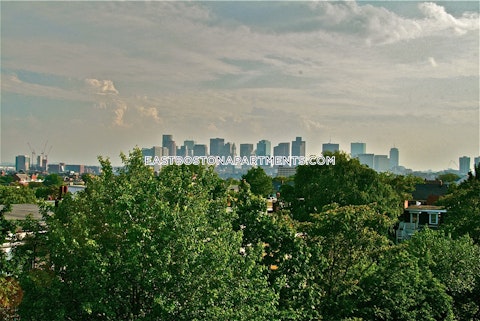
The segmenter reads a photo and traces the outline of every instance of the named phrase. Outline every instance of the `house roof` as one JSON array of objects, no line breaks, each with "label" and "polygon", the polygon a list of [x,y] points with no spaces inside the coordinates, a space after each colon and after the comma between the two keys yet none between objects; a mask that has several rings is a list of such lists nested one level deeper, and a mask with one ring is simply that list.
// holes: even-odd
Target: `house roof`
[{"label": "house roof", "polygon": [[448,190],[448,186],[444,184],[417,184],[415,187],[415,191],[412,192],[413,199],[416,200],[426,200],[430,198],[428,197],[435,196],[442,196],[446,194]]}]

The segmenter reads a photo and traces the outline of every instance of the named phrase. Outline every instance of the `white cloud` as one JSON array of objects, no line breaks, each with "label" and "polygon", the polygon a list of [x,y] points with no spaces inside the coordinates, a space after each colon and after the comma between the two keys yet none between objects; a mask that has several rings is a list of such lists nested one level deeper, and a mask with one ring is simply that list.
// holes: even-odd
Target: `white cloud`
[{"label": "white cloud", "polygon": [[158,113],[158,112],[157,108],[153,107],[150,107],[138,106],[137,109],[142,116],[152,119],[157,123],[161,123],[161,119]]},{"label": "white cloud", "polygon": [[115,87],[112,80],[107,80],[87,79],[89,78],[85,79],[85,82],[93,88],[96,92],[98,94],[104,95],[109,94],[113,94],[117,95],[119,93],[117,89]]}]

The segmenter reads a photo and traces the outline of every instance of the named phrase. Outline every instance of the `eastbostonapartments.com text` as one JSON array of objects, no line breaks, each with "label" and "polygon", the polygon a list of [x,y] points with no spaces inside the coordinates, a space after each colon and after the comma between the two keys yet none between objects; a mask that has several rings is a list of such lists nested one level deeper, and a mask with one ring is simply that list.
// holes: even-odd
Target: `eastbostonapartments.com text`
[{"label": "eastbostonapartments.com text", "polygon": [[286,166],[309,165],[335,165],[335,156],[325,156],[322,155],[318,156],[252,156],[248,157],[232,156],[164,156],[145,156],[144,159],[145,165],[153,166],[158,165],[164,166],[167,165],[201,165],[214,165],[219,166],[224,165],[243,166],[241,165],[254,166]]}]

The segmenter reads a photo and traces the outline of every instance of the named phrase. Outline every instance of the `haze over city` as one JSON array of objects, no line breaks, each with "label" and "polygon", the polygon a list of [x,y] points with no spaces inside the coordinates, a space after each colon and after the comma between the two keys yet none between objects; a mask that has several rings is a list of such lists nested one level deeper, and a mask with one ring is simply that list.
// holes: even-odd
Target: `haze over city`
[{"label": "haze over city", "polygon": [[479,5],[477,1],[422,2],[409,1],[308,2],[87,2],[1,2],[1,162],[14,162],[16,154],[30,154],[29,142],[39,153],[48,140],[48,147],[53,146],[48,161],[97,165],[97,155],[110,156],[114,164],[119,164],[118,154],[135,148],[162,145],[162,134],[172,134],[179,143],[189,138],[206,145],[211,137],[221,137],[238,145],[268,139],[274,144],[291,141],[301,135],[306,142],[307,154],[320,154],[323,142],[339,143],[341,149],[350,152],[350,142],[366,142],[368,153],[385,154],[394,146],[400,150],[400,163],[408,168],[440,170],[455,166],[460,156],[479,157]]}]

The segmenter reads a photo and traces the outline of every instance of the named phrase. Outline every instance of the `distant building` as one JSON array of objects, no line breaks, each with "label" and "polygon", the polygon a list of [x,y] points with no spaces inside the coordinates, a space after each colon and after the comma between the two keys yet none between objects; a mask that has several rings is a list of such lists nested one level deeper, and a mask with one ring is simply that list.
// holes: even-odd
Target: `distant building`
[{"label": "distant building", "polygon": [[359,154],[358,157],[360,163],[368,166],[369,168],[373,169],[374,167],[374,154]]},{"label": "distant building", "polygon": [[275,147],[274,148],[274,156],[283,156],[287,157],[290,156],[290,143],[284,142],[285,143],[280,143]]},{"label": "distant building", "polygon": [[168,150],[168,156],[176,156],[176,144],[174,140],[172,135],[163,135],[162,138],[162,147],[167,148]]},{"label": "distant building", "polygon": [[480,165],[480,157],[475,157],[474,159],[474,163],[477,167],[478,166]]},{"label": "distant building", "polygon": [[240,144],[240,155],[242,158],[245,157],[249,157],[253,155],[253,144]]},{"label": "distant building", "polygon": [[15,161],[16,166],[16,170],[17,172],[22,171],[26,172],[29,171],[30,167],[30,157],[26,155],[17,155]]},{"label": "distant building", "polygon": [[296,174],[296,167],[290,166],[278,166],[277,171],[277,177],[288,177],[292,176]]},{"label": "distant building", "polygon": [[396,147],[390,149],[390,153],[389,154],[390,158],[389,169],[395,169],[399,167],[399,151]]},{"label": "distant building", "polygon": [[191,140],[186,140],[185,139],[183,147],[184,146],[186,150],[187,156],[193,156],[193,151],[195,143],[195,141]]},{"label": "distant building", "polygon": [[256,152],[256,156],[272,156],[272,153],[271,142],[267,140],[260,140],[257,144]]},{"label": "distant building", "polygon": [[223,138],[211,138],[210,141],[210,155],[215,156],[220,156],[224,155],[224,149],[225,143]]},{"label": "distant building", "polygon": [[230,156],[235,156],[236,154],[236,147],[234,143],[228,142],[229,143],[225,143],[223,147],[223,152],[222,150],[221,156],[227,157]]},{"label": "distant building", "polygon": [[459,173],[462,175],[467,175],[470,170],[470,157],[464,156],[459,158]]},{"label": "distant building", "polygon": [[65,163],[60,163],[58,164],[48,164],[47,168],[49,173],[61,173],[65,172]]},{"label": "distant building", "polygon": [[305,156],[306,144],[306,142],[301,139],[303,138],[297,136],[295,141],[292,141],[292,148],[291,155],[294,156]]},{"label": "distant building", "polygon": [[70,171],[81,175],[81,174],[85,173],[85,165],[72,165],[68,164],[70,165],[65,165],[65,171],[70,172]]},{"label": "distant building", "polygon": [[193,150],[193,155],[196,156],[208,156],[208,149],[207,145],[201,144],[195,144]]},{"label": "distant building", "polygon": [[[152,157],[152,162],[156,156],[160,159],[163,156],[169,156],[169,151],[167,147],[154,146],[151,148],[142,148],[142,156],[144,157],[148,156]],[[159,171],[161,167],[160,164],[156,164],[155,163],[154,168],[155,171]]]},{"label": "distant building", "polygon": [[339,144],[329,143],[326,143],[322,144],[322,153],[329,152],[334,153],[339,151]]},{"label": "distant building", "polygon": [[388,171],[390,167],[389,168],[390,163],[389,159],[387,155],[374,155],[374,170],[376,170],[378,172],[384,172]]},{"label": "distant building", "polygon": [[358,155],[367,153],[366,152],[366,143],[357,142],[355,143],[351,143],[351,157],[354,158],[358,157]]}]

